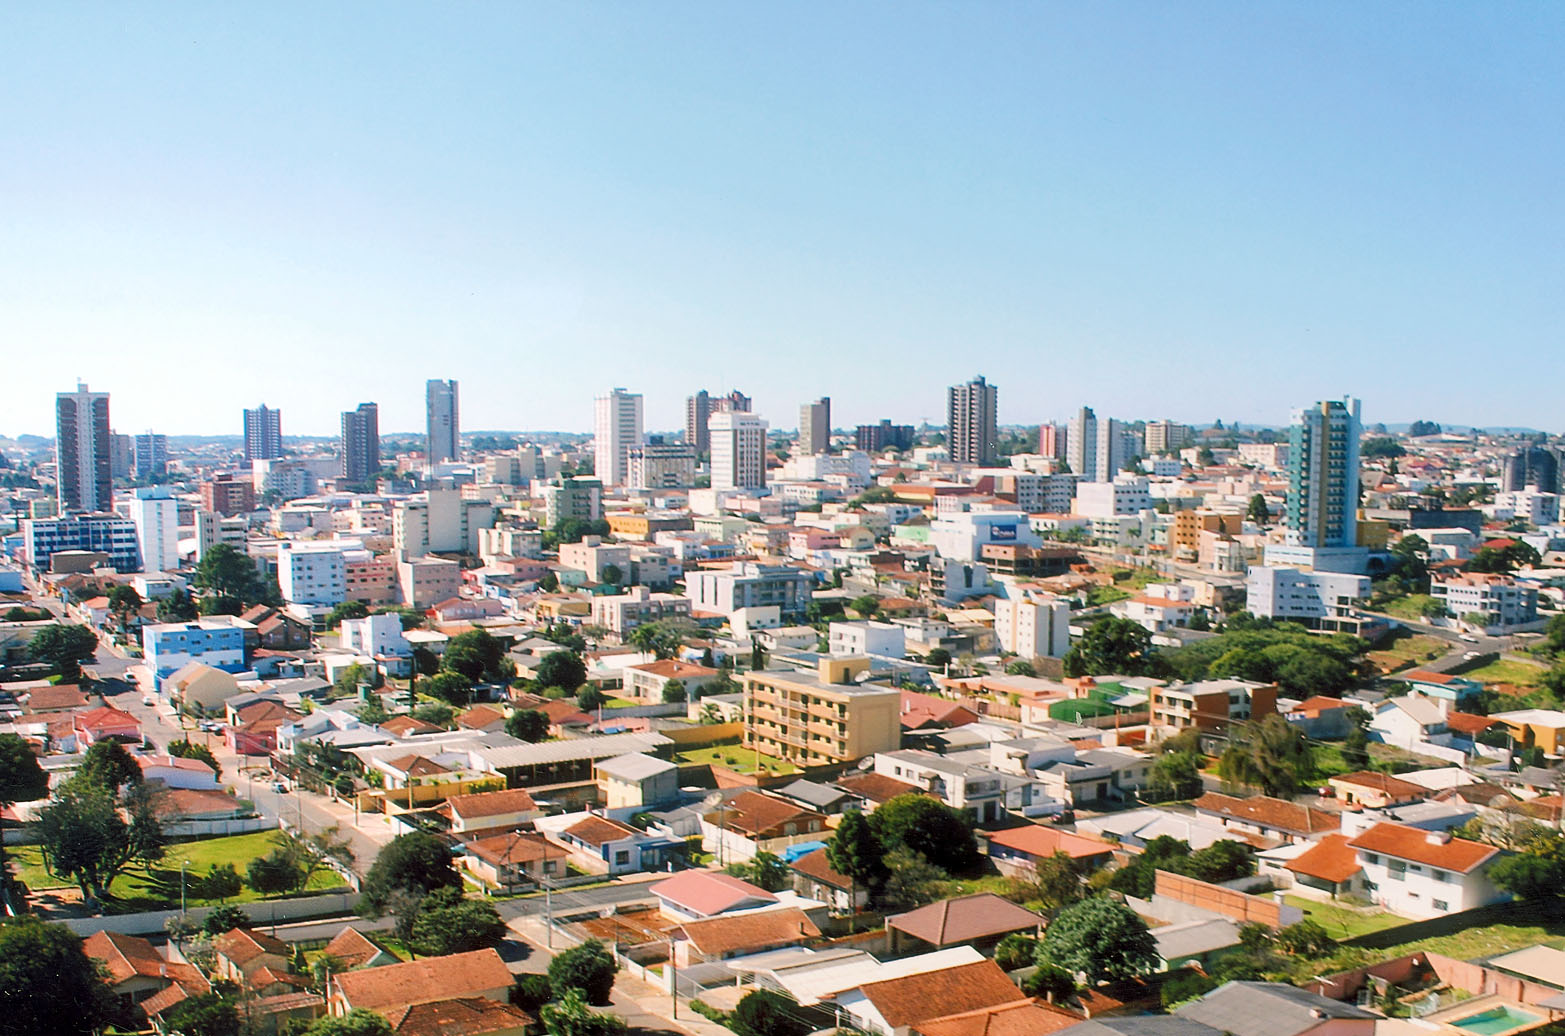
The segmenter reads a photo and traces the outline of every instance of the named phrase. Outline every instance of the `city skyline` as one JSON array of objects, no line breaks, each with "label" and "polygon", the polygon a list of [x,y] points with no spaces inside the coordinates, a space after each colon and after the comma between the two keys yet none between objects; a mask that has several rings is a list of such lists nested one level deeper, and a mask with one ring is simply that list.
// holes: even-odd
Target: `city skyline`
[{"label": "city skyline", "polygon": [[[756,413],[782,428],[805,400],[832,396],[834,424],[941,421],[945,389],[980,364],[1004,392],[1001,424],[1063,419],[1086,400],[1103,413],[1283,425],[1290,399],[1360,393],[1378,419],[1560,429],[1546,381],[1508,373],[1553,359],[1565,207],[1557,190],[1565,84],[1552,70],[1565,30],[1559,7],[1438,9],[1390,3],[1329,17],[1301,5],[1224,13],[1151,6],[833,9],[830,34],[789,10],[505,7],[446,19],[414,7],[311,10],[308,45],[289,31],[303,8],[242,9],[172,5],[149,12],[59,7],[8,10],[0,44],[13,161],[0,168],[0,189],[30,201],[14,213],[0,267],[8,340],[26,346],[2,434],[48,434],[52,394],[79,378],[113,393],[120,428],[211,434],[231,428],[233,371],[243,367],[246,397],[277,400],[295,433],[326,435],[355,399],[382,400],[386,429],[419,429],[424,378],[464,381],[463,423],[471,428],[588,429],[593,397],[622,381],[646,396],[648,429],[678,429],[684,400],[699,385],[753,387]],[[1214,393],[1210,368],[1240,365],[1245,392]],[[166,373],[178,370],[184,405],[167,407]],[[699,373],[667,358],[700,356]]]}]

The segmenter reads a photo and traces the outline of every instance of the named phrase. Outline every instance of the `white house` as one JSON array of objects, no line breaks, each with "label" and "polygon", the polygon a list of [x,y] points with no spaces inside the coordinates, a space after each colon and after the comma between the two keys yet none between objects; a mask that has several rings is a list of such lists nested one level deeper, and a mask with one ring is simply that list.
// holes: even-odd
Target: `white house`
[{"label": "white house", "polygon": [[412,655],[412,646],[405,637],[400,617],[393,613],[381,613],[358,619],[345,619],[341,624],[341,646],[345,651],[377,659],[393,656]]},{"label": "white house", "polygon": [[828,628],[828,648],[831,655],[871,656],[898,659],[905,657],[905,632],[902,626],[888,622],[865,621],[861,622],[832,622]]},{"label": "white house", "polygon": [[1389,699],[1377,705],[1369,729],[1378,734],[1384,743],[1412,750],[1414,745],[1421,742],[1439,742],[1442,738],[1449,741],[1449,732],[1444,711],[1431,700],[1415,695]]},{"label": "white house", "polygon": [[1376,903],[1397,914],[1418,919],[1434,917],[1509,900],[1510,894],[1497,888],[1488,878],[1488,871],[1498,857],[1499,850],[1483,843],[1456,838],[1447,831],[1428,831],[1396,823],[1379,822],[1351,838],[1348,844],[1356,853],[1363,875],[1364,887]]}]

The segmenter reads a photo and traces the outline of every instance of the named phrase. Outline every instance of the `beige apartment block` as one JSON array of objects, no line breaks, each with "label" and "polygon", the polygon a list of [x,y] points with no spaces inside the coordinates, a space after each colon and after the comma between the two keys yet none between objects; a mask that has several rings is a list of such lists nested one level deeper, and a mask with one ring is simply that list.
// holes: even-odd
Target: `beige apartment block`
[{"label": "beige apartment block", "polygon": [[764,753],[804,766],[822,766],[849,762],[900,747],[900,691],[890,686],[857,684],[854,680],[869,670],[868,658],[822,658],[817,672],[750,672],[744,676],[745,744]]}]

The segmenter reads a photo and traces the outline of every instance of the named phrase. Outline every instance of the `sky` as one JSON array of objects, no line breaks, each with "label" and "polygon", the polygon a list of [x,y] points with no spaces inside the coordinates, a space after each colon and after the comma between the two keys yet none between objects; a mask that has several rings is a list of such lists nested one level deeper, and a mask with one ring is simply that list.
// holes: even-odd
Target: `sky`
[{"label": "sky", "polygon": [[1564,303],[1565,4],[1515,3],[576,3],[82,4],[23,0],[0,9],[0,434],[52,434],[53,395],[80,380],[109,393],[117,430],[238,434],[242,406],[282,407],[284,434],[333,434],[341,410],[376,400],[383,432],[421,430],[425,378],[459,379],[463,429],[591,430],[593,397],[619,385],[645,394],[648,431],[681,427],[687,394],[740,387],[775,428],[795,427],[800,403],[830,394],[834,423],[944,421],[945,387],[982,374],[998,386],[1002,424],[1061,419],[1085,403],[1105,417],[1285,423],[1291,408],[1346,393],[1363,397],[1365,421],[1531,426],[1558,432]]}]

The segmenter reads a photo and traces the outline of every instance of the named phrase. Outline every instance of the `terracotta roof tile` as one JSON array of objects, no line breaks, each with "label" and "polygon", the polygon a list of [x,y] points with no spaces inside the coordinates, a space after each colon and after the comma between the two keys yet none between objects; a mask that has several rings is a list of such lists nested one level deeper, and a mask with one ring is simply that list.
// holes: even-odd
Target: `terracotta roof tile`
[{"label": "terracotta roof tile", "polygon": [[919,787],[878,773],[869,773],[838,779],[835,783],[840,787],[861,798],[877,804],[883,803],[899,795],[922,792]]},{"label": "terracotta roof tile", "polygon": [[117,984],[138,976],[163,978],[168,963],[145,938],[100,929],[83,940],[83,950],[87,956],[103,963],[112,983]]},{"label": "terracotta roof tile", "polygon": [[336,985],[348,1005],[386,1012],[403,1006],[484,993],[490,990],[510,988],[514,979],[499,954],[493,948],[445,956],[422,958],[407,962],[345,973],[335,979]]},{"label": "terracotta roof tile", "polygon": [[563,833],[594,847],[600,846],[608,842],[617,841],[634,836],[638,833],[632,828],[604,817],[594,815],[587,817],[566,829]]},{"label": "terracotta roof tile", "polygon": [[987,837],[991,846],[998,845],[1037,857],[1046,857],[1062,851],[1073,860],[1090,858],[1112,854],[1115,847],[1104,841],[1036,824],[994,832]]},{"label": "terracotta roof tile", "polygon": [[1374,771],[1358,771],[1329,778],[1328,783],[1334,784],[1339,783],[1375,790],[1396,797],[1424,797],[1428,791],[1423,787],[1387,774]]},{"label": "terracotta roof tile", "polygon": [[233,929],[218,936],[213,941],[213,947],[220,954],[237,965],[242,965],[268,954],[279,956],[286,960],[289,952],[287,944],[272,936],[241,927]]},{"label": "terracotta roof tile", "polygon": [[1455,838],[1443,843],[1430,840],[1436,837],[1430,832],[1390,822],[1380,822],[1352,839],[1349,844],[1359,850],[1380,853],[1400,859],[1461,873],[1467,873],[1494,856],[1499,850],[1482,843]]},{"label": "terracotta roof tile", "polygon": [[776,896],[757,886],[727,874],[697,870],[687,870],[654,885],[649,890],[652,894],[666,899],[687,912],[704,916],[716,915],[753,899],[761,903],[777,903]]},{"label": "terracotta roof tile", "polygon": [[536,1025],[536,1019],[515,1006],[481,997],[459,997],[420,1003],[392,1012],[389,1019],[397,1036],[473,1036],[524,1029]]},{"label": "terracotta roof tile", "polygon": [[493,791],[473,793],[452,796],[446,800],[453,813],[465,819],[475,819],[511,813],[537,810],[536,804],[527,789],[503,789]]},{"label": "terracotta roof tile", "polygon": [[756,791],[745,791],[735,796],[723,806],[706,814],[706,819],[725,829],[756,837],[768,837],[780,832],[785,824],[814,821],[824,822],[823,815],[782,799]]},{"label": "terracotta roof tile", "polygon": [[823,848],[807,854],[794,861],[790,866],[793,871],[818,882],[837,889],[848,891],[855,887],[852,879],[835,871],[827,858],[827,850]]},{"label": "terracotta roof tile", "polygon": [[451,772],[449,769],[422,755],[414,753],[395,759],[386,761],[386,766],[410,776],[424,776]]},{"label": "terracotta roof tile", "polygon": [[336,959],[346,970],[361,967],[383,951],[381,947],[357,929],[349,926],[326,944],[323,953]]},{"label": "terracotta roof tile", "polygon": [[1191,804],[1197,812],[1209,812],[1228,819],[1298,834],[1308,835],[1339,830],[1341,820],[1336,814],[1285,800],[1263,796],[1243,798],[1210,792],[1206,792]]},{"label": "terracotta roof tile", "polygon": [[682,927],[685,936],[701,954],[710,957],[731,955],[741,951],[751,952],[799,944],[821,934],[818,928],[799,908],[750,911],[687,922]]},{"label": "terracotta roof tile", "polygon": [[988,1007],[927,1020],[913,1025],[913,1031],[924,1036],[1044,1036],[1071,1028],[1084,1020],[1082,1016],[1041,1001],[1026,1001],[994,1007]]},{"label": "terracotta roof tile", "polygon": [[505,718],[504,714],[498,710],[486,705],[477,705],[467,710],[457,717],[456,722],[458,726],[470,729],[481,729],[497,722],[503,722]]},{"label": "terracotta roof tile", "polygon": [[627,667],[632,670],[659,677],[685,679],[694,677],[716,676],[719,670],[696,664],[673,659],[665,659],[648,663]]},{"label": "terracotta roof tile", "polygon": [[1349,838],[1341,834],[1329,834],[1314,842],[1309,849],[1286,864],[1286,869],[1299,874],[1316,877],[1335,883],[1346,881],[1360,870],[1356,852],[1349,844]]},{"label": "terracotta roof tile", "polygon": [[875,1007],[890,1027],[895,1028],[953,1014],[1029,1001],[991,959],[941,970],[864,984],[860,990]]},{"label": "terracotta roof tile", "polygon": [[412,735],[438,732],[445,729],[436,725],[405,715],[394,717],[377,725],[382,730],[400,737]]},{"label": "terracotta roof tile", "polygon": [[886,919],[886,925],[937,947],[977,940],[1012,932],[1036,929],[1043,924],[1043,917],[992,893],[978,893],[937,902]]},{"label": "terracotta roof tile", "polygon": [[541,835],[505,833],[476,839],[465,844],[468,852],[492,864],[503,865],[517,865],[537,860],[564,859],[567,855],[567,849],[555,846]]}]

